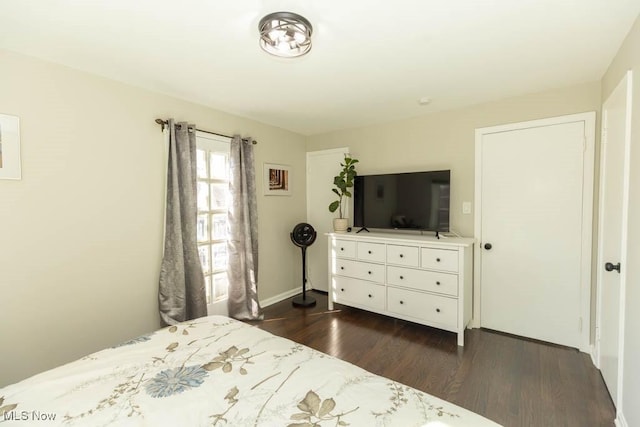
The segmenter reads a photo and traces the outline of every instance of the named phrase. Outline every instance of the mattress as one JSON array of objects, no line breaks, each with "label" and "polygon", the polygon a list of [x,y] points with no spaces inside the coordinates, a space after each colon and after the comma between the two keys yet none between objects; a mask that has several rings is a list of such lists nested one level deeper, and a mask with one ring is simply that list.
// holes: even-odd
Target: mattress
[{"label": "mattress", "polygon": [[351,364],[244,323],[222,316],[209,316],[159,330],[0,389],[0,421],[7,425],[25,425],[26,421],[39,425],[142,426],[267,426],[493,426],[497,424],[472,412],[413,388],[371,373]]}]

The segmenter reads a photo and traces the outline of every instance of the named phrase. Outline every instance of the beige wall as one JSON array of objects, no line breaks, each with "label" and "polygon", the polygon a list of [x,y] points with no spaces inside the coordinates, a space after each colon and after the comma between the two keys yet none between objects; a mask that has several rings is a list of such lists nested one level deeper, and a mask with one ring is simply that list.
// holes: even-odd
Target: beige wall
[{"label": "beige wall", "polygon": [[617,85],[627,70],[633,69],[633,94],[630,162],[629,207],[628,217],[629,221],[627,237],[627,263],[621,267],[626,269],[626,294],[624,327],[625,331],[623,358],[622,405],[618,405],[618,410],[622,412],[625,421],[624,425],[633,426],[640,425],[640,407],[638,403],[640,396],[640,336],[638,327],[640,323],[640,263],[640,209],[640,48],[640,18],[639,16],[602,80],[602,95],[605,100]]},{"label": "beige wall", "polygon": [[442,112],[391,123],[307,137],[307,151],[349,146],[352,154],[361,161],[357,170],[362,174],[447,169],[452,171],[451,219],[452,229],[464,236],[473,236],[473,214],[462,215],[462,201],[474,201],[474,141],[476,128],[589,111],[600,111],[600,81],[586,84],[518,97],[456,110]]},{"label": "beige wall", "polygon": [[[618,84],[626,72],[640,63],[640,15],[635,22],[615,56],[602,79],[602,100],[604,101],[608,97]],[[640,77],[635,76],[636,84],[640,79]]]},{"label": "beige wall", "polygon": [[[163,135],[153,119],[171,117],[196,123],[201,128],[228,134],[239,133],[259,139],[256,149],[260,245],[259,294],[261,300],[300,287],[299,251],[289,242],[288,234],[293,225],[305,218],[305,149],[303,136],[166,96],[156,94],[60,66],[0,50],[0,113],[20,116],[23,178],[19,181],[0,180],[0,338],[3,342],[0,357],[0,386],[159,327],[157,284],[162,251],[164,163]],[[264,161],[291,165],[294,184],[292,197],[262,197],[262,165]]]}]

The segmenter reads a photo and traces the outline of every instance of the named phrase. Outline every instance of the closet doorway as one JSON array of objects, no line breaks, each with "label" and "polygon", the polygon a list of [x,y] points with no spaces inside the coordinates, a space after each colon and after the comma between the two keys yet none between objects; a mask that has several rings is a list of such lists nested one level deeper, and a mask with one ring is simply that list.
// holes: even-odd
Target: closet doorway
[{"label": "closet doorway", "polygon": [[476,201],[475,232],[476,236],[474,310],[475,324],[490,329],[577,348],[588,352],[590,322],[593,177],[594,165],[595,113],[580,114],[486,128],[476,129]]},{"label": "closet doorway", "polygon": [[[328,206],[337,197],[332,191],[334,178],[341,170],[340,163],[344,161],[344,155],[349,153],[349,147],[307,152],[307,222],[313,226],[317,233],[317,239],[314,245],[307,251],[307,288],[328,292],[328,240],[326,234],[333,231],[332,221],[337,215],[328,211]],[[348,217],[348,205],[346,214]]]}]

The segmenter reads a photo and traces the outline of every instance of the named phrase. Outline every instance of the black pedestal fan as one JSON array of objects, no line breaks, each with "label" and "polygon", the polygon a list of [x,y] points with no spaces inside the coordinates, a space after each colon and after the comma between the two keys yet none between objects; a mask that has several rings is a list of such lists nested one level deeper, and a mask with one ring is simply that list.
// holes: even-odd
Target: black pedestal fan
[{"label": "black pedestal fan", "polygon": [[316,300],[312,297],[306,297],[306,251],[307,247],[314,243],[317,233],[311,225],[306,223],[298,223],[290,234],[291,240],[295,245],[301,248],[302,252],[302,295],[293,299],[292,304],[297,307],[307,307],[316,305]]}]

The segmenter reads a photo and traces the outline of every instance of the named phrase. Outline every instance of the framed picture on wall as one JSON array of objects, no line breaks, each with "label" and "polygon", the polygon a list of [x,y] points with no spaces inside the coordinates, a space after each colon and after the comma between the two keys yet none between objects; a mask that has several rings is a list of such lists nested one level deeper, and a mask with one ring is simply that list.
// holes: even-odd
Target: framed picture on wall
[{"label": "framed picture on wall", "polygon": [[8,115],[0,114],[0,179],[8,179],[21,180],[21,169],[20,146],[19,117]]},{"label": "framed picture on wall", "polygon": [[266,163],[264,163],[263,167],[264,181],[263,179],[264,195],[291,195],[291,170],[289,165]]}]

